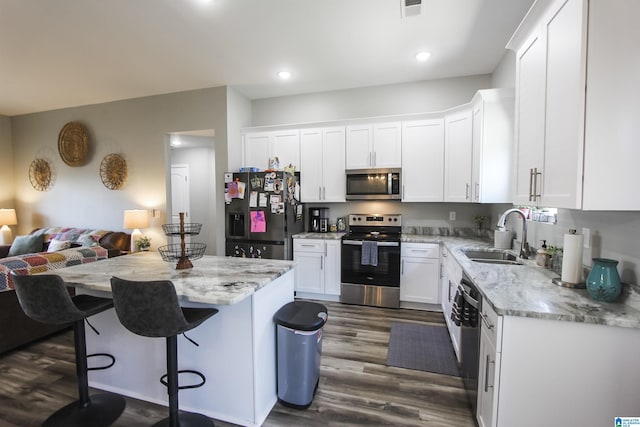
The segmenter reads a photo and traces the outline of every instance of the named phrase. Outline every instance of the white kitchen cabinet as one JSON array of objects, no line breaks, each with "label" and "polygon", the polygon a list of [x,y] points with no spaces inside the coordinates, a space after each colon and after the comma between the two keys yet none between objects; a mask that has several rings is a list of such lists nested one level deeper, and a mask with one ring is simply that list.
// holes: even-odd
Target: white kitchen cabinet
[{"label": "white kitchen cabinet", "polygon": [[446,247],[443,247],[442,256],[442,271],[441,286],[442,294],[441,298],[443,313],[456,356],[458,361],[460,361],[460,349],[461,331],[460,327],[455,324],[451,318],[453,303],[456,293],[458,285],[462,278],[462,268],[451,254]]},{"label": "white kitchen cabinet", "polygon": [[478,383],[478,402],[476,415],[479,427],[496,427],[497,399],[499,392],[502,322],[502,317],[499,317],[486,301],[483,305],[481,315],[481,332],[479,354]]},{"label": "white kitchen cabinet", "polygon": [[244,134],[244,159],[243,164],[248,167],[257,167],[261,169],[270,169],[269,160],[278,156],[280,169],[281,170],[290,164],[294,165],[298,171],[300,167],[300,133],[298,129],[285,130],[260,132],[249,132]]},{"label": "white kitchen cabinet", "polygon": [[439,244],[419,243],[402,243],[401,250],[400,301],[427,304],[439,304],[440,301],[439,296],[440,284],[439,280],[440,272],[440,261]]},{"label": "white kitchen cabinet", "polygon": [[341,240],[309,239],[294,239],[294,251],[293,258],[297,265],[296,270],[295,286],[296,296],[338,301],[340,293],[340,272]]},{"label": "white kitchen cabinet", "polygon": [[640,2],[625,1],[556,0],[536,3],[507,46],[516,51],[516,133],[517,141],[514,202],[563,208],[593,210],[640,210],[640,191],[634,177],[636,159],[640,156],[640,146],[634,142],[640,137],[640,128],[633,125],[640,107],[640,83],[636,77],[640,72],[640,62],[633,60],[629,53],[634,51],[640,42],[640,29],[636,24],[640,14]]},{"label": "white kitchen cabinet", "polygon": [[381,123],[354,125],[347,126],[346,145],[346,169],[396,168],[401,167],[401,146],[402,142],[401,135],[401,122],[392,122],[388,123]]},{"label": "white kitchen cabinet", "polygon": [[471,108],[465,108],[460,111],[448,114],[445,118],[445,154],[444,177],[444,202],[471,202],[472,158],[472,113]]},{"label": "white kitchen cabinet", "polygon": [[472,101],[472,201],[478,203],[507,203],[512,201],[511,185],[512,179],[512,148],[514,139],[513,132],[514,98],[513,91],[509,89],[491,89],[478,91]]},{"label": "white kitchen cabinet", "polygon": [[346,195],[345,152],[345,127],[340,127],[328,128],[304,129],[300,130],[300,152],[301,161],[300,165],[301,177],[301,196],[302,202],[344,202]]},{"label": "white kitchen cabinet", "polygon": [[402,122],[402,202],[442,202],[444,198],[444,157],[445,135],[444,118],[438,118],[425,120],[408,121]]}]

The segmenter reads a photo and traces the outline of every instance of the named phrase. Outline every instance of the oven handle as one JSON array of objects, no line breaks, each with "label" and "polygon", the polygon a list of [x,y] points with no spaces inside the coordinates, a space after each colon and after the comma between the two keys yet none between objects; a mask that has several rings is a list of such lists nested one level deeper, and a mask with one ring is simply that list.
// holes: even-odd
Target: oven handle
[{"label": "oven handle", "polygon": [[[399,247],[401,243],[397,242],[377,242],[377,246],[384,247]],[[363,241],[353,240],[343,240],[342,243],[346,245],[357,246],[361,246],[363,245]]]},{"label": "oven handle", "polygon": [[463,278],[460,283],[459,289],[460,288],[463,299],[473,307],[477,309],[479,309],[479,301],[478,301],[471,296],[469,292],[470,288],[474,285],[469,282],[469,281],[464,278]]}]

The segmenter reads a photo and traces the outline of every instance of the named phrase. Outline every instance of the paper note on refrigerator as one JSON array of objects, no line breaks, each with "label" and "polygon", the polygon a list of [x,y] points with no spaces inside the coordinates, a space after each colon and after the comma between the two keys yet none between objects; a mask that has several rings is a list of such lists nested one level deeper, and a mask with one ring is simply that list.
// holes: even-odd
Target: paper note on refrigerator
[{"label": "paper note on refrigerator", "polygon": [[259,207],[257,206],[258,192],[256,191],[251,191],[250,194],[250,198],[249,207]]},{"label": "paper note on refrigerator", "polygon": [[268,202],[267,193],[259,193],[259,207],[267,207]]},{"label": "paper note on refrigerator", "polygon": [[250,211],[251,225],[251,233],[257,233],[266,232],[266,219],[264,211]]},{"label": "paper note on refrigerator", "polygon": [[246,184],[243,182],[237,182],[238,196],[238,198],[243,199],[244,199],[245,193]]}]

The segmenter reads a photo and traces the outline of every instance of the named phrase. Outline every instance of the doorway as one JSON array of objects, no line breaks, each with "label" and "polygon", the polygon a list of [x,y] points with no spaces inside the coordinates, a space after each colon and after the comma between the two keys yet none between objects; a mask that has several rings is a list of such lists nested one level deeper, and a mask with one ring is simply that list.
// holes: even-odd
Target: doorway
[{"label": "doorway", "polygon": [[197,236],[193,236],[190,241],[207,244],[206,255],[216,255],[216,213],[215,204],[216,196],[215,139],[213,129],[204,131],[178,132],[169,134],[167,184],[167,216],[171,218],[171,223],[179,223],[179,212],[185,212],[185,222],[202,224],[201,233]]}]

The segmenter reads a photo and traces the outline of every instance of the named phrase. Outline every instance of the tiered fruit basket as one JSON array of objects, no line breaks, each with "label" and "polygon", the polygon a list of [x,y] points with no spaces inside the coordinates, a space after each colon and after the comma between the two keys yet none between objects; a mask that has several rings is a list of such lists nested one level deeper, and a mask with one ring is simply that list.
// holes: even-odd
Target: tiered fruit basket
[{"label": "tiered fruit basket", "polygon": [[187,269],[193,267],[191,260],[199,259],[203,256],[206,249],[206,244],[200,243],[185,243],[185,236],[192,236],[200,234],[202,224],[194,223],[184,223],[184,213],[180,212],[180,224],[166,224],[162,225],[165,235],[170,236],[180,236],[180,243],[170,244],[157,248],[163,260],[169,262],[177,262],[176,269]]}]

